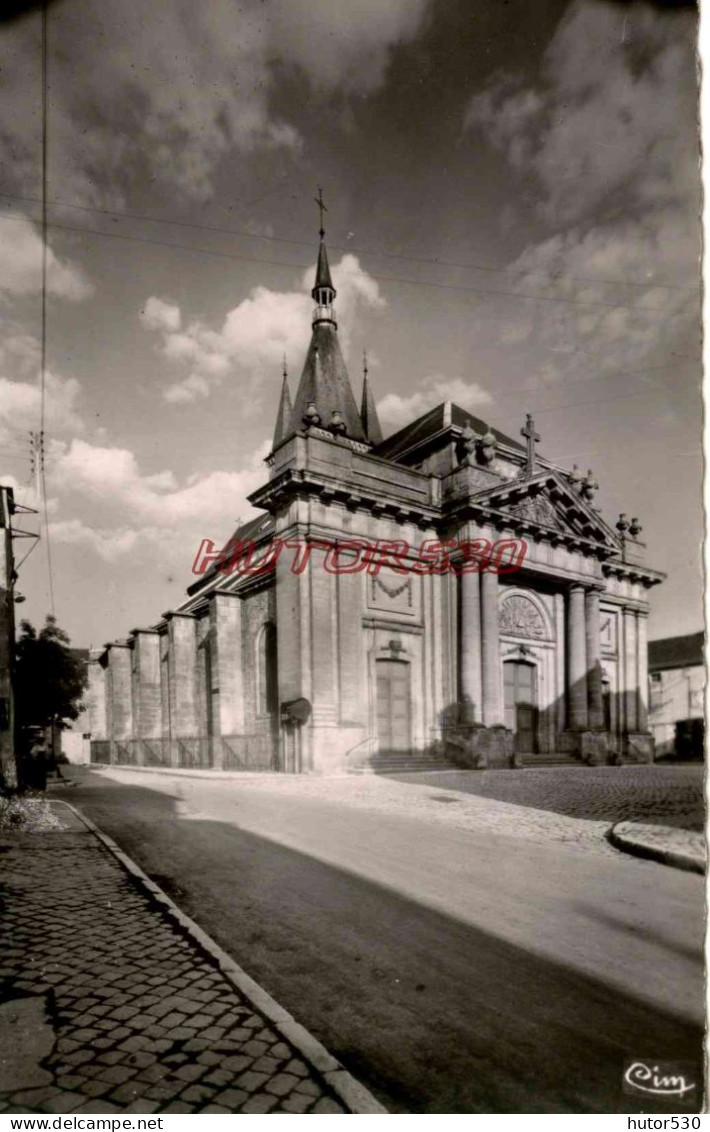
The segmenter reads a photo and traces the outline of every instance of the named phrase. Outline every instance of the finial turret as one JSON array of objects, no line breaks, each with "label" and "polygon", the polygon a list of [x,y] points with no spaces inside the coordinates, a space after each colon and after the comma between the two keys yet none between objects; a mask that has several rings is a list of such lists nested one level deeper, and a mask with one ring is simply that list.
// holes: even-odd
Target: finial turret
[{"label": "finial turret", "polygon": [[288,382],[288,377],[286,361],[286,357],[284,353],[283,364],[283,378],[279,405],[272,446],[273,451],[290,435],[292,427],[293,411]]},{"label": "finial turret", "polygon": [[379,421],[374,398],[369,381],[369,373],[366,350],[363,348],[363,386],[360,416],[365,436],[374,446],[383,441],[383,435]]}]

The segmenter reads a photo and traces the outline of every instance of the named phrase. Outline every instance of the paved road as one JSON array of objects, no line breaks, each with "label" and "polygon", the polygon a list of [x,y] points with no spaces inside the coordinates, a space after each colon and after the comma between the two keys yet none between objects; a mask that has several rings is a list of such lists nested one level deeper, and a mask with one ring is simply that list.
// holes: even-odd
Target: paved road
[{"label": "paved road", "polygon": [[[704,830],[703,766],[699,764],[641,764],[618,767],[553,767],[434,773],[417,776],[416,782],[575,817],[613,822],[635,820],[653,824],[671,824]],[[398,776],[398,781],[413,782],[412,776]]]},{"label": "paved road", "polygon": [[[619,1090],[625,1057],[697,1060],[702,1040],[702,878],[618,854],[603,842],[540,840],[540,813],[493,803],[517,827],[479,830],[465,815],[483,812],[486,802],[464,794],[446,793],[457,805],[444,805],[430,787],[387,782],[319,782],[288,779],[215,781],[114,772],[88,775],[70,796],[133,856],[208,932],[395,1112],[630,1112],[635,1104]],[[534,819],[532,840],[520,828]]]}]

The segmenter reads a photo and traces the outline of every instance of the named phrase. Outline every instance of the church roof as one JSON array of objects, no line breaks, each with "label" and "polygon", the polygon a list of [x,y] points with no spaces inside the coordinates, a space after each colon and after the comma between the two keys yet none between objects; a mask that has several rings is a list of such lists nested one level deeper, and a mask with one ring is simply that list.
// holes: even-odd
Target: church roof
[{"label": "church roof", "polygon": [[445,401],[389,437],[373,449],[373,454],[382,458],[394,460],[406,451],[417,446],[451,426],[464,428],[468,422],[478,434],[483,434],[490,430],[499,442],[520,451],[524,451],[523,446],[517,441],[484,422],[459,406],[450,402]]},{"label": "church roof", "polygon": [[692,634],[648,641],[648,666],[650,672],[673,669],[693,667],[703,665],[704,661],[704,631]]},{"label": "church roof", "polygon": [[[265,537],[272,534],[275,529],[275,521],[273,516],[261,514],[239,526],[225,545],[252,540],[256,542]],[[219,573],[219,562],[215,561],[208,568],[205,573],[190,585],[187,589],[188,596],[192,596],[210,583]],[[224,574],[225,581],[230,575]]]},{"label": "church roof", "polygon": [[334,410],[339,410],[345,423],[347,438],[362,441],[366,439],[340,346],[335,325],[327,321],[321,321],[314,324],[310,343],[293,408],[291,433],[303,427],[303,418],[310,402],[314,403],[324,428],[329,427]]}]

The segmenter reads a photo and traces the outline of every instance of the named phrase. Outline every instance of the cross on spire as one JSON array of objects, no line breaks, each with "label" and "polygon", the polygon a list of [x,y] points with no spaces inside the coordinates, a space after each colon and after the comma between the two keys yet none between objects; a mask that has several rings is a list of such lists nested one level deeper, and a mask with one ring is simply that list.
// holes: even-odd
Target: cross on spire
[{"label": "cross on spire", "polygon": [[324,227],[324,219],[323,214],[328,211],[323,200],[322,190],[321,186],[318,186],[318,197],[313,198],[319,209],[320,222],[319,234],[322,240],[325,234]]},{"label": "cross on spire", "polygon": [[368,367],[367,353],[366,349],[363,349],[363,373],[365,380],[367,377],[369,372]]},{"label": "cross on spire", "polygon": [[526,470],[528,475],[534,475],[536,470],[536,444],[540,439],[540,435],[535,432],[534,421],[533,417],[531,413],[526,413],[526,425],[521,430],[521,435],[527,440],[527,465]]}]

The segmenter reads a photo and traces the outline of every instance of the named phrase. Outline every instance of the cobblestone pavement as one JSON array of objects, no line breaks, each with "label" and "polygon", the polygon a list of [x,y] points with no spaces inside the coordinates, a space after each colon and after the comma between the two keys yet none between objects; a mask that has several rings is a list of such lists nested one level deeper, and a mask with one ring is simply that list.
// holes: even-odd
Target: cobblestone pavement
[{"label": "cobblestone pavement", "polygon": [[[342,1113],[347,1111],[319,1076],[237,990],[208,955],[134,881],[94,835],[72,817],[68,831],[12,834],[0,843],[2,862],[2,958],[0,992],[4,1039],[0,1037],[0,1112],[277,1113]],[[12,1070],[13,1056],[27,1039],[36,1061]],[[27,1005],[37,1003],[34,1022],[28,1022]]]},{"label": "cobblestone pavement", "polygon": [[539,810],[544,810],[576,818],[613,822],[629,820],[702,829],[704,824],[703,783],[704,767],[697,765],[679,765],[650,764],[613,767],[555,767],[469,771],[410,776],[398,780],[472,794]]}]

